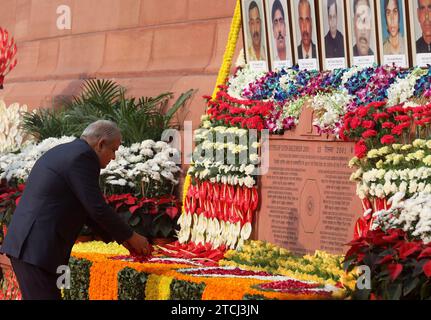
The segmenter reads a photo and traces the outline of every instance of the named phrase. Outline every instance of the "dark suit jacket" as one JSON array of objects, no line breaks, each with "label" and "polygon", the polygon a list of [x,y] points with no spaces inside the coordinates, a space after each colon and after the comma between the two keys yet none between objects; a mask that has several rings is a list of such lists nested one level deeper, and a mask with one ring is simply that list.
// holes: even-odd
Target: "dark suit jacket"
[{"label": "dark suit jacket", "polygon": [[[24,193],[14,214],[2,247],[0,251],[8,255],[39,267],[49,272],[56,272],[58,266],[68,264],[72,247],[84,224],[86,223],[104,234],[109,235],[120,244],[132,236],[132,229],[106,204],[99,186],[100,165],[98,157],[94,150],[83,140],[78,139],[73,142],[57,146],[45,153],[35,164],[29,176]],[[111,240],[105,237],[104,241]]]},{"label": "dark suit jacket", "polygon": [[416,52],[419,53],[431,53],[431,45],[428,45],[425,41],[423,37],[423,36],[417,40],[416,43]]},{"label": "dark suit jacket", "polygon": [[[315,59],[317,58],[317,54],[316,45],[313,43],[311,43],[312,47],[312,57],[308,58],[311,59]],[[302,49],[302,44],[297,47],[298,57],[299,61],[300,60],[304,59]]]}]

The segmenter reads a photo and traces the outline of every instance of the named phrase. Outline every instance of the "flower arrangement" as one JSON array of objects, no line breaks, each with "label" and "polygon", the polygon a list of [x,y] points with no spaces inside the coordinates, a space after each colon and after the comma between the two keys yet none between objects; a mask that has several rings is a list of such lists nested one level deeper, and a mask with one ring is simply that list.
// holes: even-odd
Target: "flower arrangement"
[{"label": "flower arrangement", "polygon": [[[156,142],[152,140],[147,140],[140,143],[133,144],[129,147],[120,146],[116,154],[116,159],[110,162],[106,168],[101,171],[101,182],[102,188],[106,194],[116,194],[129,192],[133,194],[151,198],[167,194],[172,194],[174,186],[178,184],[178,174],[182,171],[178,165],[180,157],[178,150],[170,147],[167,143],[162,141]],[[141,184],[143,181],[143,187],[141,190]]]},{"label": "flower arrangement", "polygon": [[20,126],[22,122],[22,114],[27,111],[27,106],[25,105],[20,106],[17,102],[7,107],[4,101],[0,99],[0,155],[6,153],[13,152],[21,148],[26,141],[30,140],[28,136],[23,132]]},{"label": "flower arrangement", "polygon": [[95,253],[91,247],[98,247],[99,243],[89,243],[86,248],[77,250],[77,245],[73,251],[70,263],[72,282],[71,290],[65,290],[65,299],[88,299],[92,300],[139,299],[179,299],[177,298],[204,300],[236,300],[258,295],[266,299],[330,299],[336,297],[341,297],[339,288],[327,284],[322,285],[283,276],[272,275],[268,273],[258,271],[254,272],[243,268],[235,267],[201,267],[197,268],[188,264],[174,263],[158,263],[157,259],[164,259],[155,255],[155,261],[133,262],[122,259],[117,259],[111,254],[116,248],[110,246],[106,254]]},{"label": "flower arrangement", "polygon": [[411,197],[404,200],[406,196],[404,193],[400,192],[390,199],[391,208],[387,210],[383,210],[373,213],[374,220],[371,229],[375,230],[379,228],[385,231],[396,229],[401,229],[413,240],[420,240],[426,245],[431,244],[431,197],[430,193],[419,192]]},{"label": "flower arrangement", "polygon": [[48,138],[38,144],[31,143],[23,148],[19,153],[8,153],[0,156],[0,180],[5,179],[9,182],[10,185],[18,185],[26,181],[30,172],[33,167],[35,162],[46,152],[56,146],[73,141],[75,137],[63,137],[61,138]]},{"label": "flower arrangement", "polygon": [[369,289],[354,290],[353,299],[381,299],[396,300],[403,299],[410,300],[429,299],[431,293],[429,283],[429,279],[431,276],[431,247],[418,240],[412,240],[408,234],[400,229],[392,229],[385,231],[380,229],[368,231],[366,235],[355,240],[350,243],[351,247],[346,255],[345,262],[345,269],[348,271],[360,266],[368,266],[370,269],[371,281]]},{"label": "flower arrangement", "polygon": [[224,260],[220,261],[220,265],[225,266],[235,266],[250,270],[261,271],[265,271],[271,274],[276,274],[285,276],[304,281],[314,282],[323,285],[337,285],[342,284],[347,291],[351,287],[354,280],[353,274],[347,274],[343,271],[342,264],[343,257],[332,255],[318,251],[312,256],[308,255],[304,256],[298,256],[285,249],[263,241],[252,241],[248,240],[239,250],[233,250],[226,252]]},{"label": "flower arrangement", "polygon": [[0,27],[0,54],[1,52],[0,59],[0,89],[2,89],[5,76],[14,69],[17,64],[16,54],[17,52],[17,47],[13,37],[10,40],[9,35],[7,30]]},{"label": "flower arrangement", "polygon": [[180,205],[180,203],[174,195],[168,194],[152,198],[144,197],[136,197],[131,194],[116,194],[114,195],[106,195],[105,198],[108,204],[115,209],[116,212],[124,218],[135,231],[150,238],[151,241],[156,238],[173,238],[175,234]]}]

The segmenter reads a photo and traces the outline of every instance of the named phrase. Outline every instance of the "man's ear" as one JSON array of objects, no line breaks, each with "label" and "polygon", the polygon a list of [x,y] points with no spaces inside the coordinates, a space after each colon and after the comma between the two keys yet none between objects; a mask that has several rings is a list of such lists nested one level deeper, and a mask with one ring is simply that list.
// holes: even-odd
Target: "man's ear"
[{"label": "man's ear", "polygon": [[97,150],[100,152],[103,148],[106,142],[105,139],[101,138],[103,139],[99,139],[96,145]]}]

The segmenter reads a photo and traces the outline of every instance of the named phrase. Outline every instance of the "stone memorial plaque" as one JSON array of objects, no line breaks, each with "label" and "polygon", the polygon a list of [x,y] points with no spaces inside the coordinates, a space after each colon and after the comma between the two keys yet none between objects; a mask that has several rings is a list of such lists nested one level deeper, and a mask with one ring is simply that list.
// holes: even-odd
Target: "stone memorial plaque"
[{"label": "stone memorial plaque", "polygon": [[354,227],[357,220],[363,213],[362,206],[359,198],[356,194],[356,184],[350,181],[350,176],[354,169],[348,168],[348,163],[354,155],[354,143],[337,141],[328,136],[324,137],[316,132],[311,125],[312,113],[309,109],[305,109],[302,125],[297,127],[296,132],[291,132],[282,136],[271,136],[269,144],[269,170],[267,174],[260,177],[259,185],[261,200],[261,204],[255,220],[254,238],[271,242],[291,250],[299,254],[312,253],[316,250],[322,250],[332,253],[342,254],[346,252],[349,247],[345,245],[353,239]]},{"label": "stone memorial plaque", "polygon": [[362,207],[359,199],[356,195],[356,185],[349,180],[352,170],[347,165],[353,154],[354,143],[318,141],[278,140],[270,139],[270,165],[268,174],[262,176],[260,185],[261,195],[261,205],[257,217],[256,233],[258,239],[266,240],[301,254],[318,250],[323,250],[333,253],[343,253],[346,249],[345,245],[353,239],[353,229],[356,221],[362,213]]}]

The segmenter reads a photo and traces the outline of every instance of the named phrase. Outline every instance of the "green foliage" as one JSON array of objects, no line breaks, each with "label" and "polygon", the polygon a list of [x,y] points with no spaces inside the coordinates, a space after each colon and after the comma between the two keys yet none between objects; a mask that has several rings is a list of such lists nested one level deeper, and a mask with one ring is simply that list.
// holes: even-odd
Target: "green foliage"
[{"label": "green foliage", "polygon": [[[387,300],[427,300],[431,299],[431,279],[429,276],[429,267],[431,263],[430,254],[430,246],[420,241],[411,241],[403,230],[396,229],[392,229],[386,233],[379,229],[367,232],[367,237],[356,240],[351,243],[352,246],[346,255],[344,266],[346,271],[351,271],[356,267],[368,266],[370,271],[370,289],[366,290],[357,288],[352,294],[352,298],[358,300],[367,300],[371,298]],[[366,272],[361,277],[367,277]]]},{"label": "green foliage", "polygon": [[205,287],[205,283],[196,283],[180,280],[174,279],[171,283],[170,288],[171,292],[170,293],[170,300],[202,300],[202,295],[204,291]]},{"label": "green foliage", "polygon": [[118,300],[145,300],[145,288],[148,275],[143,272],[139,272],[131,268],[127,267],[118,272]]},{"label": "green foliage", "polygon": [[46,109],[38,109],[33,112],[28,112],[24,113],[23,118],[23,122],[20,127],[28,134],[34,137],[39,142],[48,138],[52,137],[59,138],[70,133],[65,117],[65,112],[63,109],[59,110]]},{"label": "green foliage", "polygon": [[69,261],[69,265],[71,272],[71,278],[70,289],[64,289],[64,300],[88,300],[89,296],[88,292],[90,281],[90,270],[92,262],[85,259],[78,259],[71,257]]},{"label": "green foliage", "polygon": [[81,94],[74,97],[69,101],[65,101],[61,111],[39,110],[35,113],[25,113],[23,128],[27,134],[35,136],[40,141],[49,137],[60,137],[64,135],[79,137],[85,128],[91,123],[100,119],[115,121],[121,130],[123,138],[123,144],[126,146],[149,139],[159,141],[164,130],[176,126],[171,121],[176,112],[187,103],[195,91],[192,89],[180,95],[170,109],[166,110],[169,102],[174,96],[171,92],[163,93],[155,97],[126,98],[126,90],[116,83],[110,80],[91,79],[86,81],[83,85]]}]

